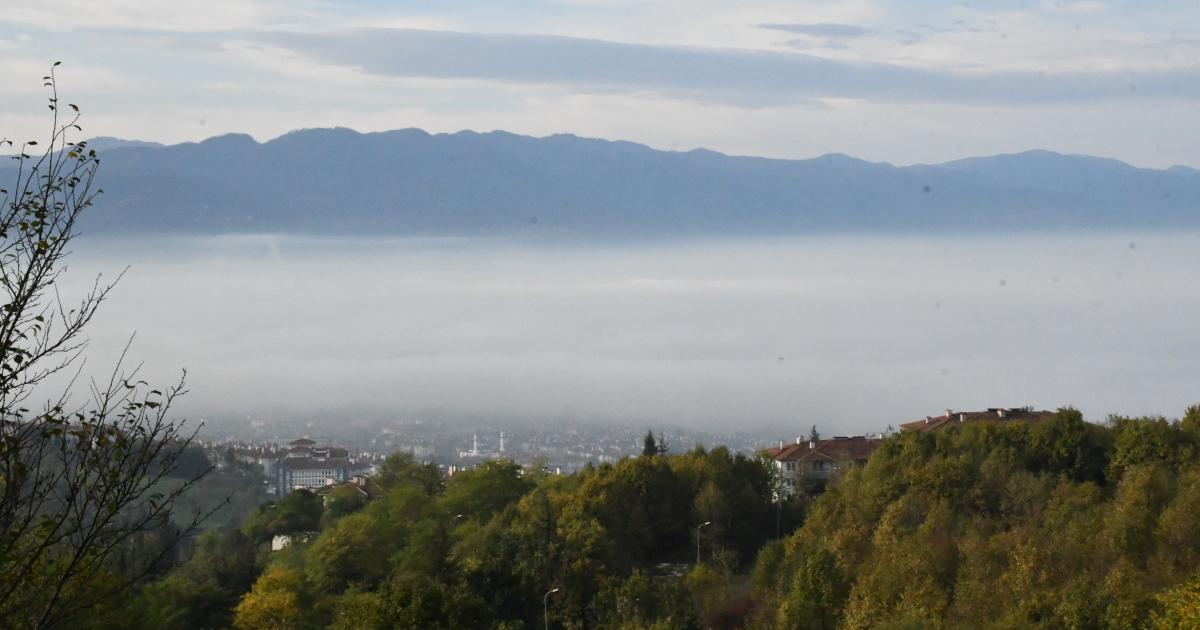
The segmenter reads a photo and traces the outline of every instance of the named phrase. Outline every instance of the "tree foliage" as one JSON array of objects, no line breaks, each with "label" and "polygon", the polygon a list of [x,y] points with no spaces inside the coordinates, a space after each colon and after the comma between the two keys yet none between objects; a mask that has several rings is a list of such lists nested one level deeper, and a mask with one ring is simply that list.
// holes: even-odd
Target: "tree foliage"
[{"label": "tree foliage", "polygon": [[[265,544],[272,533],[295,532],[314,525],[318,534],[271,555],[262,577],[248,583],[240,572],[236,581],[195,567],[212,565],[206,545],[186,564],[142,593],[159,620],[173,627],[201,629],[229,618],[237,628],[529,627],[530,620],[540,619],[546,590],[560,588],[548,601],[554,627],[643,628],[697,628],[730,614],[743,617],[748,604],[735,574],[747,566],[759,546],[773,531],[770,472],[757,458],[747,458],[720,448],[665,457],[631,458],[564,477],[536,473],[508,461],[491,461],[442,481],[434,469],[400,455],[389,458],[378,478],[383,494],[351,512],[316,511],[320,498],[298,490],[250,515],[237,537],[220,544]],[[706,567],[682,581],[676,573],[694,561],[694,526],[705,519],[714,523],[705,533]],[[223,590],[236,582],[245,589],[239,601],[230,601]],[[177,592],[181,603],[172,607],[164,596]],[[213,607],[202,613],[201,601]]]},{"label": "tree foliage", "polygon": [[231,625],[233,608],[256,581],[261,568],[254,543],[238,529],[209,531],[198,540],[196,550],[190,558],[168,576],[146,587],[141,596],[142,621],[145,628],[225,628]]},{"label": "tree foliage", "polygon": [[[79,130],[79,107],[59,104],[54,67],[45,78],[51,121],[47,142],[0,140],[16,150],[13,184],[0,188],[0,293],[5,301],[0,311],[0,626],[11,628],[64,626],[86,616],[98,602],[121,594],[157,568],[178,542],[203,520],[205,513],[183,518],[184,528],[171,527],[177,501],[210,467],[191,461],[188,446],[194,434],[169,416],[173,404],[184,392],[183,381],[160,392],[137,378],[137,370],[124,371],[120,362],[107,379],[92,382],[86,403],[71,396],[86,341],[83,333],[114,285],[97,278],[91,289],[72,301],[57,290],[80,217],[101,191],[93,186],[100,161],[94,150],[68,139]],[[183,475],[182,483],[164,484],[165,479]]]},{"label": "tree foliage", "polygon": [[814,503],[805,524],[781,546],[761,555],[755,573],[756,625],[775,628],[984,627],[1066,627],[1137,628],[1153,623],[1166,627],[1189,614],[1194,577],[1200,569],[1200,464],[1195,457],[1200,440],[1187,421],[1113,417],[1104,425],[1086,423],[1074,409],[1064,409],[1051,421],[1036,424],[966,425],[932,433],[906,433],[888,439],[865,468],[851,472]]},{"label": "tree foliage", "polygon": [[324,506],[322,498],[307,490],[298,490],[290,493],[277,502],[267,502],[257,508],[244,522],[242,528],[246,535],[255,542],[266,542],[279,535],[287,535],[292,536],[317,531],[320,527]]},{"label": "tree foliage", "polygon": [[657,442],[651,430],[647,430],[646,434],[643,439],[643,443],[642,456],[653,456],[659,454]]},{"label": "tree foliage", "polygon": [[[195,559],[179,570],[197,585],[168,620],[190,620],[199,600],[224,609],[207,620],[231,619],[238,628],[536,627],[546,593],[552,628],[950,628],[974,626],[1005,628],[1193,628],[1200,558],[1200,465],[1194,456],[1200,437],[1188,420],[1112,417],[1103,425],[1087,423],[1071,408],[1049,421],[1037,424],[963,425],[932,433],[906,433],[889,437],[864,468],[854,468],[802,509],[803,525],[785,538],[772,541],[779,506],[773,503],[775,482],[769,461],[699,447],[680,455],[628,458],[565,476],[537,474],[505,461],[490,462],[443,481],[405,455],[391,458],[380,476],[384,494],[353,512],[307,516],[319,522],[319,535],[272,555],[256,583],[243,571],[211,571],[230,578],[196,578]],[[298,491],[247,520],[248,524],[307,509],[314,498]],[[248,590],[236,605],[221,589],[236,582]],[[696,526],[704,522],[702,564],[695,565]],[[175,572],[144,593],[148,598],[178,579]],[[203,628],[199,621],[178,621],[176,628]]]}]

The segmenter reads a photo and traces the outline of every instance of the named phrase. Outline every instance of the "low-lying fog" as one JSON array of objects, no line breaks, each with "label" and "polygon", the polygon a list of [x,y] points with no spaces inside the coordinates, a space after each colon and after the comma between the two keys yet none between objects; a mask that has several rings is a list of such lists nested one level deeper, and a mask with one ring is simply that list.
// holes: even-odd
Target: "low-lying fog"
[{"label": "low-lying fog", "polygon": [[341,420],[338,409],[414,410],[439,407],[453,413],[677,424],[799,432],[816,423],[828,434],[872,431],[948,408],[1075,405],[1096,421],[1111,413],[1180,415],[1186,405],[1200,401],[1200,234],[1103,234],[1079,236],[1009,236],[988,238],[828,237],[616,247],[530,246],[483,240],[339,240],[265,236],[115,241],[83,237],[76,243],[65,298],[97,272],[129,271],[91,327],[90,370],[109,364],[131,332],[138,332],[131,356],[146,362],[145,375],[160,383],[187,367],[191,393],[181,411],[191,416],[327,411],[331,420]]}]

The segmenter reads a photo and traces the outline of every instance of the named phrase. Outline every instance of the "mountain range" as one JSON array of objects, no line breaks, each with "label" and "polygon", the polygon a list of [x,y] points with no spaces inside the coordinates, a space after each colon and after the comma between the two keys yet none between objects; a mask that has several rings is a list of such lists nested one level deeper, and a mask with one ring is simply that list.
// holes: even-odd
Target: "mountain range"
[{"label": "mountain range", "polygon": [[672,153],[633,143],[559,135],[537,138],[503,132],[430,134],[415,128],[368,134],[339,128],[295,131],[264,143],[238,133],[170,146],[100,137],[93,142],[102,158],[97,184],[105,191],[83,226],[91,233],[255,233],[590,237],[611,238],[669,236],[768,235],[825,232],[979,232],[1080,229],[1171,229],[1200,227],[1200,171],[1181,166],[1163,170],[1138,168],[1116,160],[1038,151],[901,167],[834,154],[811,159],[791,160],[731,156],[705,150]]}]

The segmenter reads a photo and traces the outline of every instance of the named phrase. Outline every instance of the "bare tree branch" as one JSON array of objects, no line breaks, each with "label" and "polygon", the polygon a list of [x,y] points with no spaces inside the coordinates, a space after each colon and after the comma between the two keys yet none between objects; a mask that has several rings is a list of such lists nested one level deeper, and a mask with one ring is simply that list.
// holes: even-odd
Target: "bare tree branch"
[{"label": "bare tree branch", "polygon": [[[125,370],[129,342],[106,381],[89,383],[90,400],[71,409],[71,398],[82,372],[87,339],[82,334],[123,273],[110,283],[99,276],[77,302],[65,300],[57,288],[80,217],[101,191],[93,188],[100,158],[83,142],[69,142],[70,133],[80,131],[78,107],[61,110],[54,67],[45,78],[53,120],[48,143],[21,142],[16,156],[15,181],[11,188],[0,188],[0,406],[0,628],[46,628],[70,625],[71,619],[142,581],[156,564],[219,507],[194,514],[182,527],[174,527],[177,501],[213,468],[185,476],[173,488],[183,454],[198,432],[169,416],[178,397],[185,394],[185,373],[175,385],[160,392],[137,378],[140,366]],[[36,413],[24,405],[67,370],[74,372]],[[136,566],[114,566],[133,549],[141,552]],[[167,532],[155,548],[142,549],[148,535]],[[13,141],[0,137],[0,143],[13,147]]]}]

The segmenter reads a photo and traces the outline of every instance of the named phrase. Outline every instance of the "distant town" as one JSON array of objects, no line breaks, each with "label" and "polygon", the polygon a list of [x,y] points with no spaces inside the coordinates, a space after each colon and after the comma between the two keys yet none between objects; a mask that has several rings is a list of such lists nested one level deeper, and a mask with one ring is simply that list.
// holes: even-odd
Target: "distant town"
[{"label": "distant town", "polygon": [[[892,425],[874,435],[822,436],[816,425],[790,439],[770,441],[759,435],[735,432],[720,433],[674,427],[658,430],[623,425],[555,428],[506,425],[473,425],[453,422],[412,420],[353,427],[328,428],[325,435],[306,432],[287,434],[296,429],[282,422],[251,422],[253,437],[237,436],[201,441],[213,462],[235,462],[261,470],[265,495],[282,496],[295,489],[319,490],[345,484],[362,487],[389,455],[402,452],[422,464],[435,464],[445,478],[489,460],[503,459],[553,474],[569,474],[590,465],[601,465],[644,453],[648,433],[659,452],[681,452],[697,447],[723,446],[731,452],[771,459],[777,481],[776,500],[787,499],[798,494],[817,495],[827,483],[853,466],[864,465],[886,436],[896,431]],[[945,426],[984,422],[1040,422],[1054,417],[1053,411],[1035,411],[1031,407],[1009,408],[1000,407],[977,411],[956,411],[948,409],[937,415],[899,423],[900,431],[933,431]]]},{"label": "distant town", "polygon": [[[284,490],[281,466],[289,470],[332,468],[336,473],[329,477],[342,482],[356,474],[368,474],[392,453],[408,453],[418,462],[437,464],[445,476],[491,459],[509,459],[525,467],[538,466],[557,474],[570,474],[590,464],[612,463],[642,452],[644,434],[650,429],[669,452],[678,453],[700,446],[724,445],[732,451],[753,454],[770,443],[768,436],[734,431],[721,432],[675,427],[652,427],[627,425],[525,426],[518,423],[481,422],[477,423],[434,419],[367,423],[356,425],[254,420],[236,433],[219,437],[219,429],[206,431],[208,438],[201,442],[213,461],[223,461],[218,455],[231,450],[238,461],[259,465],[270,482],[269,491],[273,494]],[[289,476],[287,489],[305,484],[293,484]]]}]

